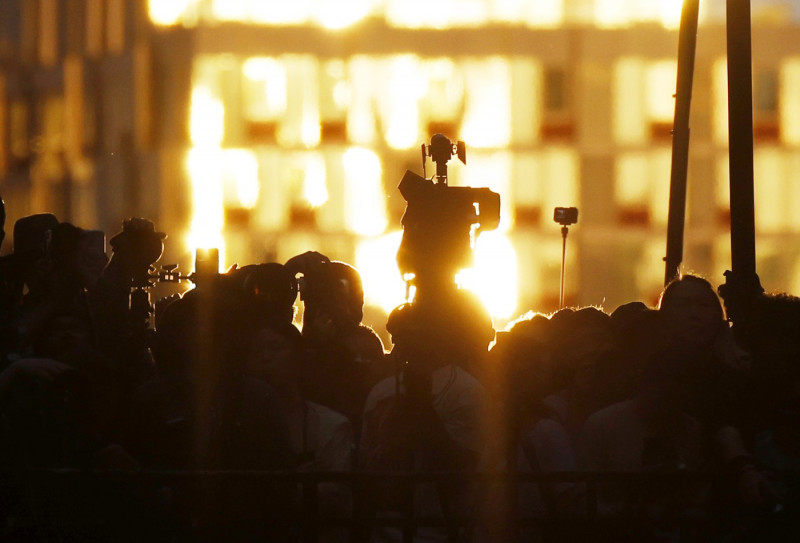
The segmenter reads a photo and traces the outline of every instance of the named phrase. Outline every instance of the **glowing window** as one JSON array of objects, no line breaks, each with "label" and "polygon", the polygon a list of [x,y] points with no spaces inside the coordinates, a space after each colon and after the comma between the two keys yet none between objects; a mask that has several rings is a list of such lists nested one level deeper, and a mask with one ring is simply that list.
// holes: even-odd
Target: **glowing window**
[{"label": "glowing window", "polygon": [[418,145],[420,140],[420,118],[419,103],[424,91],[424,84],[420,77],[420,65],[417,57],[409,55],[403,55],[388,59],[376,67],[386,76],[381,78],[380,94],[376,98],[380,106],[381,115],[384,127],[384,137],[388,145],[395,149],[407,149]]},{"label": "glowing window", "polygon": [[784,143],[795,146],[800,146],[800,58],[795,57],[786,60],[781,68],[780,74],[779,113],[780,133]]},{"label": "glowing window", "polygon": [[539,157],[539,168],[540,174],[539,185],[541,189],[542,207],[544,211],[542,218],[546,224],[552,222],[552,210],[556,207],[570,207],[579,205],[579,180],[580,176],[579,155],[570,147],[552,147],[542,152]]},{"label": "glowing window", "polygon": [[387,5],[385,9],[385,16],[388,23],[393,26],[409,28],[445,28],[453,26],[475,26],[488,21],[488,6],[484,0],[439,0],[432,2],[425,0],[387,0]]},{"label": "glowing window", "polygon": [[195,145],[218,146],[222,143],[224,136],[224,107],[221,100],[213,94],[207,86],[198,85],[192,91],[190,115],[190,132],[191,140]]},{"label": "glowing window", "polygon": [[724,57],[716,60],[713,65],[712,72],[712,90],[713,94],[712,105],[712,116],[714,141],[721,145],[728,146],[728,93],[727,70],[727,61]]},{"label": "glowing window", "polygon": [[244,114],[247,119],[255,121],[272,121],[284,114],[287,106],[287,76],[285,66],[277,59],[262,57],[254,57],[246,60],[242,63],[243,83],[242,91],[244,103]]},{"label": "glowing window", "polygon": [[187,18],[191,11],[196,8],[198,0],[148,0],[148,11],[150,19],[154,24],[161,26],[171,26],[182,22],[187,23]]},{"label": "glowing window", "polygon": [[676,90],[677,62],[673,60],[663,60],[649,64],[647,70],[647,107],[648,119],[652,122],[672,123],[674,116],[674,95]]},{"label": "glowing window", "polygon": [[382,167],[379,157],[371,150],[364,148],[354,147],[347,150],[342,157],[345,179],[345,197],[346,211],[345,216],[348,228],[359,235],[368,236],[378,235],[384,232],[388,223],[385,208],[385,195],[382,182]]},{"label": "glowing window", "polygon": [[287,74],[287,110],[278,134],[278,140],[281,145],[289,147],[296,146],[315,147],[320,141],[319,94],[318,71],[318,60],[314,57],[303,55],[290,55],[284,58]]},{"label": "glowing window", "polygon": [[[539,139],[543,114],[549,113],[548,106],[548,96],[546,90],[546,78],[543,74],[543,68],[540,62],[528,59],[514,58],[511,63],[511,102],[513,106],[513,114],[510,119],[512,142],[516,144],[527,145],[535,144]],[[558,96],[550,96],[549,98],[556,101],[564,97],[563,93]],[[563,109],[557,112],[562,113]]]},{"label": "glowing window", "polygon": [[667,28],[674,29],[679,27],[682,0],[595,0],[594,21],[599,27],[622,27],[639,22],[656,22]]},{"label": "glowing window", "polygon": [[612,90],[613,102],[612,131],[615,139],[618,143],[631,144],[644,143],[647,139],[646,96],[646,70],[644,60],[638,57],[623,57],[616,62],[613,68],[613,75]]},{"label": "glowing window", "polygon": [[491,148],[496,147],[503,147],[509,144],[511,132],[511,82],[509,62],[499,57],[464,62],[464,67],[466,78],[466,103],[461,132],[461,138],[473,147]]},{"label": "glowing window", "polygon": [[626,224],[645,226],[653,223],[661,225],[666,224],[668,215],[670,165],[672,152],[668,149],[656,149],[658,150],[625,153],[618,157],[615,166],[615,183],[614,198],[619,211],[619,219]]},{"label": "glowing window", "polygon": [[[311,0],[293,0],[289,1],[277,0],[251,0],[248,7],[247,17],[250,22],[261,24],[302,24],[307,22],[313,8]],[[228,0],[221,0],[222,3]]]},{"label": "glowing window", "polygon": [[754,188],[755,192],[754,203],[755,220],[757,232],[780,232],[788,225],[790,217],[794,210],[789,206],[790,202],[785,191],[788,187],[783,151],[775,148],[761,148],[754,151]]},{"label": "glowing window", "polygon": [[347,130],[348,140],[354,144],[365,145],[373,143],[376,137],[376,122],[373,105],[374,105],[373,97],[378,91],[378,83],[374,77],[375,61],[368,57],[359,55],[352,58],[349,64],[350,100],[347,118]]},{"label": "glowing window", "polygon": [[225,245],[222,233],[224,224],[222,158],[222,151],[217,149],[196,148],[189,151],[187,165],[192,185],[192,218],[188,243],[190,249],[192,253],[198,248],[218,248],[220,252],[220,268],[224,266],[224,249]]},{"label": "glowing window", "polygon": [[[420,77],[424,79],[425,85],[425,91],[421,99],[421,104],[425,117],[429,120],[454,122],[460,115],[463,110],[465,86],[464,75],[461,67],[445,57],[422,62],[420,69]],[[448,136],[455,136],[453,133]]]},{"label": "glowing window", "polygon": [[490,7],[492,19],[499,22],[516,23],[521,23],[531,27],[538,27],[545,28],[557,26],[563,22],[564,12],[564,0],[538,0],[534,2],[523,0],[493,0]]},{"label": "glowing window", "polygon": [[227,149],[222,152],[222,168],[223,200],[225,208],[238,208],[251,209],[255,207],[259,196],[259,173],[258,161],[254,152],[248,149]]},{"label": "glowing window", "polygon": [[333,30],[346,28],[354,24],[363,19],[370,14],[373,8],[373,0],[349,0],[345,2],[338,0],[317,0],[317,5],[314,11],[314,18],[322,27]]}]

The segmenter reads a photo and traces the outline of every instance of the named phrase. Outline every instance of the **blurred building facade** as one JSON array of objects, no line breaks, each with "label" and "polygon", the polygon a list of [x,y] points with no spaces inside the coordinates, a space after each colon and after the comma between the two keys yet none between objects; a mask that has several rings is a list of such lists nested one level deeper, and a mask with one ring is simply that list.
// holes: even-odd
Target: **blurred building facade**
[{"label": "blurred building facade", "polygon": [[[396,187],[406,168],[422,173],[419,145],[437,131],[467,143],[467,167],[451,161],[451,184],[491,187],[503,197],[501,229],[478,240],[476,268],[461,279],[475,286],[500,321],[530,309],[553,311],[558,300],[561,236],[552,216],[553,206],[579,206],[580,223],[570,229],[567,253],[567,301],[612,307],[636,299],[653,302],[663,280],[677,49],[678,0],[461,0],[457,1],[205,0],[0,0],[0,191],[9,209],[9,222],[31,212],[52,211],[62,219],[114,233],[125,216],[147,216],[170,235],[164,259],[190,268],[194,247],[221,246],[225,264],[284,259],[311,248],[355,264],[364,272],[368,302],[385,310],[402,301],[405,292],[394,261],[404,203]],[[756,206],[758,269],[766,289],[800,290],[800,103],[800,50],[792,2],[753,2],[753,37]],[[684,266],[719,282],[730,263],[728,208],[727,95],[724,13],[714,3],[702,2],[692,107],[688,205]]]}]

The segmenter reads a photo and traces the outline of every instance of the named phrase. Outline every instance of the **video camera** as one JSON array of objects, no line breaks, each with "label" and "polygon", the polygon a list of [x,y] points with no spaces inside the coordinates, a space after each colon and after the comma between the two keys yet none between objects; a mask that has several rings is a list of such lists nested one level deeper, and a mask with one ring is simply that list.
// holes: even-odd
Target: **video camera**
[{"label": "video camera", "polygon": [[429,180],[408,170],[397,188],[408,204],[402,219],[403,235],[397,258],[398,266],[401,272],[417,289],[438,288],[453,285],[455,274],[461,269],[471,266],[473,262],[472,246],[479,232],[496,229],[500,219],[500,195],[487,188],[453,187],[447,185],[447,163],[454,154],[466,165],[466,153],[464,143],[460,141],[455,145],[441,133],[432,137],[430,146],[422,145],[423,174],[427,155],[436,163],[436,175]]}]

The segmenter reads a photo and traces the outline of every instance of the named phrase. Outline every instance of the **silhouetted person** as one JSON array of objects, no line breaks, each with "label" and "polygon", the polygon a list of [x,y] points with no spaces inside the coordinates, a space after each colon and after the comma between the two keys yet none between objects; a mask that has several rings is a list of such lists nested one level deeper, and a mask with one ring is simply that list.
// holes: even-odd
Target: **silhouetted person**
[{"label": "silhouetted person", "polygon": [[300,381],[304,397],[346,415],[358,430],[364,403],[371,387],[388,373],[384,364],[383,343],[373,330],[362,324],[364,297],[360,275],[355,268],[342,262],[332,261],[318,253],[309,252],[290,259],[286,265],[293,273],[302,274],[300,291],[303,302],[303,319],[302,334],[307,346]]},{"label": "silhouetted person", "polygon": [[[424,306],[407,304],[393,311],[387,326],[395,346],[391,355],[398,368],[398,374],[379,382],[371,391],[365,406],[359,460],[362,467],[369,470],[390,471],[476,470],[484,454],[483,416],[485,412],[485,388],[461,366],[476,364],[478,359],[487,356],[487,348],[494,335],[491,320],[477,300],[464,291],[455,291],[446,303]],[[411,506],[417,515],[468,516],[475,511],[475,490],[463,482],[443,482],[437,485],[427,484],[390,486],[377,493],[374,504],[384,514],[395,514]],[[448,529],[419,529],[415,537],[445,540],[448,536]],[[449,525],[449,536],[454,538],[458,529]]]}]

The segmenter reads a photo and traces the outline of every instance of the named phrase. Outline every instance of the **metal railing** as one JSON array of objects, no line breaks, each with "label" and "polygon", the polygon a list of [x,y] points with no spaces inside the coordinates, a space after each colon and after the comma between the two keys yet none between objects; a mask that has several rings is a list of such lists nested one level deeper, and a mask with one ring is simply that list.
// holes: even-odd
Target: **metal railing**
[{"label": "metal railing", "polygon": [[[240,488],[283,488],[287,507],[272,516],[266,508],[258,519],[258,526],[291,530],[295,539],[315,542],[326,529],[347,529],[352,540],[364,540],[370,531],[379,528],[395,528],[402,531],[404,540],[410,540],[418,528],[475,527],[486,522],[504,525],[506,535],[518,529],[563,527],[592,529],[605,527],[638,526],[645,528],[654,523],[635,502],[622,515],[604,516],[598,509],[598,496],[604,485],[614,485],[631,490],[631,495],[641,497],[645,494],[636,490],[653,489],[657,485],[668,484],[672,487],[702,484],[709,488],[719,483],[722,474],[715,472],[557,472],[542,474],[517,473],[409,472],[382,473],[364,472],[222,471],[140,470],[131,471],[64,469],[53,468],[18,471],[0,470],[0,509],[4,490],[23,505],[0,514],[5,526],[0,528],[0,538],[21,537],[74,528],[80,531],[109,525],[115,520],[101,514],[93,521],[71,519],[52,514],[52,508],[71,496],[102,498],[106,493],[124,489],[139,495],[144,488],[153,495],[163,489],[180,490],[179,496],[201,495],[211,489],[229,491],[225,496],[237,495]],[[413,486],[422,483],[447,484],[468,483],[477,495],[502,496],[508,500],[505,507],[493,511],[499,518],[486,518],[479,507],[469,515],[417,515],[412,502],[392,516],[378,514],[372,490],[387,484]],[[546,508],[535,514],[517,511],[515,491],[523,483],[535,483],[541,488],[558,483],[571,483],[581,488],[582,512],[563,513]],[[320,507],[320,484],[333,483],[347,487],[353,502],[348,515],[329,516]],[[719,513],[693,509],[659,517],[658,522],[683,530],[706,526],[717,521]],[[796,489],[800,487],[800,472],[773,473],[775,479]],[[774,508],[762,514],[775,514]],[[194,524],[184,530],[197,529]]]}]

